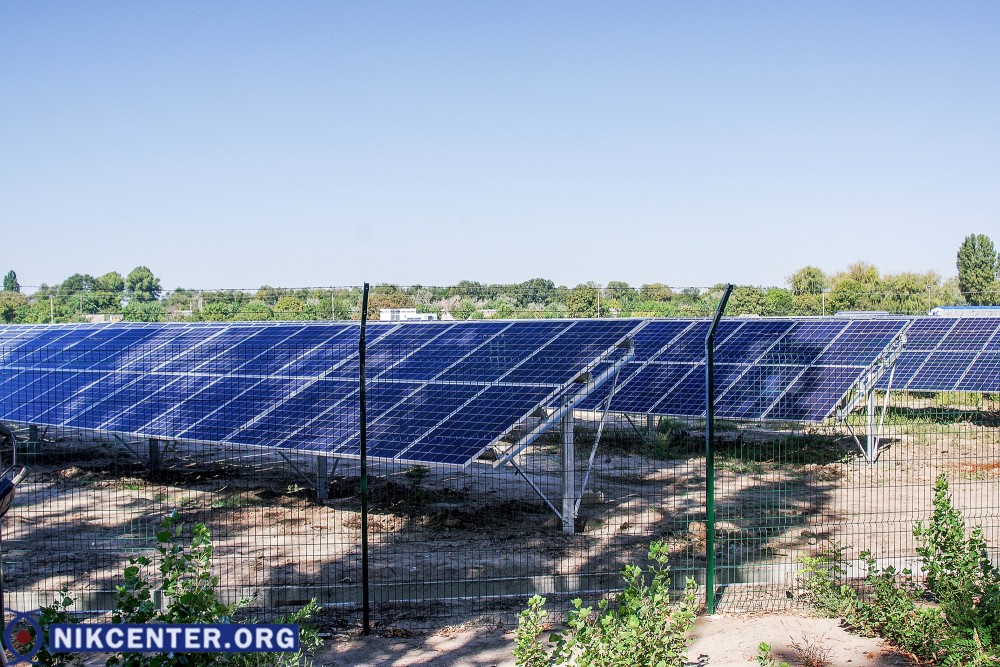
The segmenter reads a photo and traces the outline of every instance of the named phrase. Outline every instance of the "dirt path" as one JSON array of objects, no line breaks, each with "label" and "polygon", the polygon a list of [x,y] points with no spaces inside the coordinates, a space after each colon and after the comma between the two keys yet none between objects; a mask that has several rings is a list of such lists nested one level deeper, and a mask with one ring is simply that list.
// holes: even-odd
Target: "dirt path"
[{"label": "dirt path", "polygon": [[[915,664],[878,640],[854,635],[841,628],[838,620],[804,616],[767,614],[703,617],[698,620],[694,640],[689,651],[689,665],[701,667],[741,667],[756,664],[757,645],[764,640],[772,646],[772,656],[793,664],[812,667],[901,667]],[[316,664],[332,667],[411,667],[423,665],[466,667],[513,667],[514,632],[495,628],[446,628],[436,632],[419,636],[358,638],[341,635],[327,642],[326,649],[316,658]]]}]

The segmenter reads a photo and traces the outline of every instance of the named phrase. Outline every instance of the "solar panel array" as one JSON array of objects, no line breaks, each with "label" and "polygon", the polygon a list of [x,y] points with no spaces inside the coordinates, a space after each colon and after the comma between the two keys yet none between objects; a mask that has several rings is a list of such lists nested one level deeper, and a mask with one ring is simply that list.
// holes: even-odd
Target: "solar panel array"
[{"label": "solar panel array", "polygon": [[[149,324],[9,326],[0,329],[0,420],[102,431],[132,436],[287,448],[345,457],[359,456],[357,324],[258,323]],[[371,457],[413,462],[465,465],[532,411],[566,393],[580,390],[572,381],[584,371],[608,365],[625,352],[618,344],[643,321],[613,320],[369,324],[365,375],[368,379],[368,450]]]},{"label": "solar panel array", "polygon": [[[891,386],[896,389],[915,391],[949,391],[1000,392],[1000,318],[982,317],[959,318],[937,317],[914,318],[905,331],[907,342],[905,350],[898,360]],[[884,378],[879,387],[888,387],[888,378]]]},{"label": "solar panel array", "polygon": [[[819,422],[829,415],[862,373],[903,329],[907,319],[830,319],[723,319],[716,333],[716,415],[721,418]],[[696,417],[705,416],[705,364],[704,341],[710,324],[703,320],[665,320],[652,322],[635,336],[636,359],[620,374],[610,406],[613,411],[665,416]],[[613,388],[607,387],[584,402],[583,408],[597,409]]]},{"label": "solar panel array", "polygon": [[[348,457],[359,457],[357,323],[235,323],[0,326],[0,420],[111,432],[130,436],[278,447]],[[612,390],[611,411],[685,417],[704,417],[704,340],[710,323],[704,320],[648,320],[622,319],[369,324],[366,371],[368,382],[368,452],[371,457],[411,462],[466,465],[541,406],[557,406],[564,397],[582,391],[575,379],[598,376],[625,354],[619,343],[628,338],[634,343],[634,360],[615,378],[583,400],[581,409],[601,409]],[[716,413],[720,418],[822,421],[910,320],[829,318],[825,319],[735,319],[722,321],[716,336]],[[952,360],[997,358],[996,335],[981,333],[991,322],[983,318],[960,328],[963,342],[978,334],[982,347],[974,352],[952,345],[955,323],[914,322],[916,344],[930,346],[935,335],[933,354],[950,354]],[[909,384],[919,378],[925,364],[906,376]]]}]

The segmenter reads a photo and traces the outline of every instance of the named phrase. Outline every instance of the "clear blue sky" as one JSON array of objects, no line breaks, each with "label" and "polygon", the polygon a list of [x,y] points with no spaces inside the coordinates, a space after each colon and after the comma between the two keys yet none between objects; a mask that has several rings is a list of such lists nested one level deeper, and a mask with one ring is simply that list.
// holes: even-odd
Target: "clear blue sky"
[{"label": "clear blue sky", "polygon": [[587,280],[703,286],[716,283],[777,284],[806,263],[834,272],[861,258],[888,272],[927,269],[954,276],[956,249],[968,233],[987,233],[1000,242],[1000,7],[998,2],[349,2],[59,2],[6,0],[0,4],[0,270],[14,267],[23,285],[58,282],[74,271],[96,274],[147,264],[168,288],[351,285],[366,281],[449,285],[462,279],[513,283],[540,275],[571,286]]}]

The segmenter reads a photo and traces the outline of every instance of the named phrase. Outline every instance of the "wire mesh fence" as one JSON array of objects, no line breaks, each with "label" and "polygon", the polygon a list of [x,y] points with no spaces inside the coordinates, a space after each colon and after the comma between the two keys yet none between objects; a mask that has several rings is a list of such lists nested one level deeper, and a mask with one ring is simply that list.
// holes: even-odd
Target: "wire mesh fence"
[{"label": "wire mesh fence", "polygon": [[[212,530],[219,589],[228,600],[243,598],[269,613],[319,600],[333,626],[359,623],[363,601],[362,526],[367,529],[372,619],[379,625],[512,621],[530,594],[594,600],[619,586],[621,567],[643,557],[650,540],[665,541],[678,587],[687,575],[706,580],[709,503],[714,503],[715,599],[720,610],[773,610],[802,604],[799,559],[843,545],[851,574],[863,549],[896,566],[916,565],[911,525],[929,515],[934,477],[947,474],[958,506],[983,527],[994,549],[1000,544],[1000,452],[997,369],[982,371],[987,391],[909,391],[906,383],[876,387],[860,400],[844,403],[897,331],[888,324],[852,328],[833,317],[724,318],[716,340],[718,417],[714,425],[714,495],[707,497],[703,343],[708,316],[720,290],[673,290],[682,320],[650,320],[641,305],[625,310],[621,294],[590,286],[555,294],[545,285],[504,296],[478,293],[437,312],[391,296],[416,290],[373,290],[367,313],[367,521],[362,516],[358,322],[187,323],[11,327],[1,331],[3,421],[15,434],[17,462],[30,470],[3,525],[3,574],[8,608],[35,609],[68,586],[82,610],[108,610],[128,556],[151,553],[160,523],[169,513]],[[828,394],[837,394],[837,405],[812,420],[793,417]],[[341,290],[345,319],[360,316],[360,291]],[[463,321],[405,322],[407,318],[446,313]],[[992,328],[971,363],[1000,341]],[[890,332],[879,338],[859,334],[880,327]]]}]

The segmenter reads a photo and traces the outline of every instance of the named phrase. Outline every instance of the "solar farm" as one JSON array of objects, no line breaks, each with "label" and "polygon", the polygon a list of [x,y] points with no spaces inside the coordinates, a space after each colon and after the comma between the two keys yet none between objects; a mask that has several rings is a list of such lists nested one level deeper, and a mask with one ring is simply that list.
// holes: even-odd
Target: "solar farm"
[{"label": "solar farm", "polygon": [[151,550],[158,524],[171,512],[211,528],[223,591],[232,598],[251,597],[255,607],[272,611],[318,599],[337,624],[356,623],[362,598],[362,458],[368,470],[369,590],[377,623],[415,624],[438,618],[510,620],[530,593],[595,597],[618,586],[618,571],[658,538],[669,544],[674,577],[706,580],[709,504],[715,510],[714,592],[722,609],[779,609],[799,603],[798,558],[843,544],[852,560],[868,548],[901,567],[914,562],[912,523],[930,513],[931,480],[944,471],[962,509],[1000,544],[1000,318],[875,316],[846,317],[723,317],[714,336],[714,494],[706,492],[706,339],[712,323],[706,319],[574,319],[405,322],[120,323],[101,325],[10,325],[0,327],[0,420],[13,437],[17,462],[30,468],[5,525],[3,567],[9,607],[36,608],[66,585],[89,610],[107,609],[125,558]]}]

